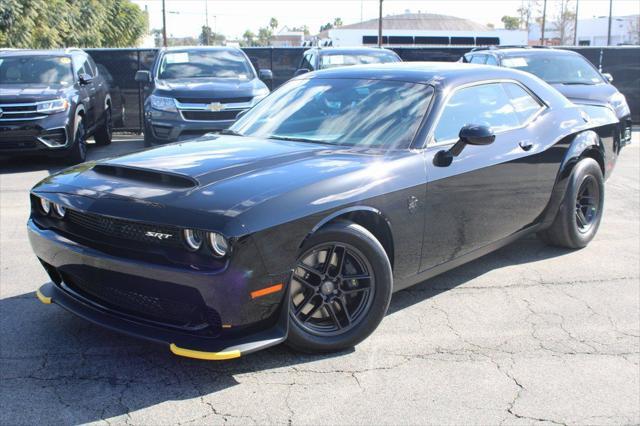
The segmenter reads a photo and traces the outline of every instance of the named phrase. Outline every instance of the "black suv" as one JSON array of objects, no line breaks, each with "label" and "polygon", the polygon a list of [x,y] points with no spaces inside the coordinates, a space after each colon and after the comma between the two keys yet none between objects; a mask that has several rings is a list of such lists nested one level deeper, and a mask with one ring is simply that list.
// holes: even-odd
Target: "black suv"
[{"label": "black suv", "polygon": [[71,164],[85,161],[87,149],[86,139],[93,135],[97,144],[105,145],[111,143],[112,131],[112,118],[111,99],[108,85],[89,55],[80,49],[60,50],[0,50],[0,156],[14,156],[20,154],[45,154],[63,157]]},{"label": "black suv", "polygon": [[462,57],[461,62],[502,66],[532,73],[552,86],[574,103],[587,105],[591,104],[611,106],[620,121],[620,142],[623,146],[631,141],[632,120],[630,110],[624,95],[617,90],[611,83],[614,79],[610,74],[602,73],[593,66],[591,62],[577,52],[546,47],[499,47],[476,48]]},{"label": "black suv", "polygon": [[242,50],[230,47],[161,48],[150,71],[141,70],[136,73],[135,79],[145,85],[144,119],[144,138],[146,146],[191,138],[213,131],[225,129],[233,123],[238,115],[250,108],[269,94],[269,89],[261,80],[272,81],[273,77],[271,70],[262,70],[257,74],[249,59]]},{"label": "black suv", "polygon": [[400,57],[394,52],[390,50],[381,48],[369,48],[365,47],[357,48],[350,48],[330,47],[328,48],[314,47],[305,52],[298,68],[295,74],[296,76],[307,72],[323,69],[345,66],[363,64],[373,64],[382,63],[401,62]]}]

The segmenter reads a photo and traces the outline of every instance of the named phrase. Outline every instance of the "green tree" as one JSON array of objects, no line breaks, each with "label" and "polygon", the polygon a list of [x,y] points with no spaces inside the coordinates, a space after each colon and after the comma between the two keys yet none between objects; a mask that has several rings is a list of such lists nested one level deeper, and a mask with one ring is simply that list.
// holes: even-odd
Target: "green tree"
[{"label": "green tree", "polygon": [[147,33],[148,17],[140,8],[129,0],[0,0],[0,47],[31,48],[49,48],[73,46],[82,47],[120,47],[135,46],[141,37]]},{"label": "green tree", "polygon": [[334,19],[333,26],[336,28],[341,27],[343,24],[342,18],[338,17]]},{"label": "green tree", "polygon": [[257,45],[262,46],[269,46],[271,42],[272,34],[273,36],[271,29],[268,27],[263,27],[259,29],[257,37]]},{"label": "green tree", "polygon": [[504,28],[508,30],[515,30],[519,28],[520,26],[520,18],[512,16],[506,16],[506,15],[501,18],[502,23],[504,24]]},{"label": "green tree", "polygon": [[321,26],[319,32],[321,32],[334,28],[333,24],[329,22]]},{"label": "green tree", "polygon": [[269,25],[272,31],[276,29],[277,29],[278,25],[278,21],[276,18],[272,17],[270,20]]},{"label": "green tree", "polygon": [[244,33],[242,37],[241,45],[244,47],[251,47],[256,45],[255,37],[256,37],[254,33],[251,31],[247,29]]}]

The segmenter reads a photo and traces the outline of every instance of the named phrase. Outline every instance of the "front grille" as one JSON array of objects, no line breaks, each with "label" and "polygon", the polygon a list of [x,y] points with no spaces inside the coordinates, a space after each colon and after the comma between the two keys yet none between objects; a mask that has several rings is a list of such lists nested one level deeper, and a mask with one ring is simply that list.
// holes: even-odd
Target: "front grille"
[{"label": "front grille", "polygon": [[226,110],[214,112],[215,111],[202,111],[186,110],[182,110],[183,117],[187,120],[207,121],[226,120],[234,120],[240,111],[238,110]]},{"label": "front grille", "polygon": [[[155,291],[143,286],[136,287],[129,283],[127,279],[123,278],[120,283],[108,283],[81,279],[73,275],[61,273],[64,283],[72,290],[88,300],[123,314],[155,322],[166,324],[177,327],[202,330],[209,335],[217,335],[221,328],[221,319],[218,312],[206,306],[196,290],[182,287],[178,288],[175,284],[158,282],[153,287]],[[160,293],[172,293],[175,297],[168,297]]]},{"label": "front grille", "polygon": [[250,97],[232,97],[228,98],[177,98],[178,102],[182,103],[203,104],[220,103],[224,104],[231,103],[244,103],[249,102],[254,98]]},{"label": "front grille", "polygon": [[84,213],[68,209],[66,216],[66,222],[70,224],[73,233],[86,238],[93,238],[102,235],[117,239],[175,247],[182,246],[181,237],[179,228],[167,226],[147,224],[119,219],[88,213]]},{"label": "front grille", "polygon": [[16,139],[18,140],[0,140],[0,151],[4,150],[17,149],[33,149],[37,147],[36,141],[32,139],[30,140],[22,140]]},{"label": "front grille", "polygon": [[47,116],[37,112],[37,103],[11,103],[9,104],[0,104],[0,109],[3,111],[0,115],[0,122],[21,121],[27,121],[40,119]]},{"label": "front grille", "polygon": [[10,130],[0,129],[0,150],[5,149],[11,149],[34,148],[37,146],[36,138],[37,130],[31,129],[8,129]]}]

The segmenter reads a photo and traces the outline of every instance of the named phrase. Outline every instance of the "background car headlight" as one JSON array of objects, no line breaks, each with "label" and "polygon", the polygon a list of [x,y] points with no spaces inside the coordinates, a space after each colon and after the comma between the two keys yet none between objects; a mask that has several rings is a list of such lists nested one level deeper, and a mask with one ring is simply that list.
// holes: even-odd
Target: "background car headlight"
[{"label": "background car headlight", "polygon": [[224,236],[218,233],[214,232],[210,232],[208,235],[209,243],[215,257],[224,257],[228,252],[229,247],[228,243]]},{"label": "background car headlight", "polygon": [[50,213],[51,209],[51,202],[43,198],[40,198],[40,206],[44,214],[47,215]]},{"label": "background car headlight", "polygon": [[189,249],[195,251],[199,250],[203,242],[202,233],[199,231],[188,229],[183,230],[183,236],[186,244]]},{"label": "background car headlight", "polygon": [[154,109],[167,112],[177,112],[176,102],[174,98],[156,96],[152,94],[149,98],[151,107]]},{"label": "background car headlight", "polygon": [[51,113],[56,113],[66,111],[69,106],[69,103],[67,99],[64,99],[56,99],[54,100],[41,102],[37,104],[37,112],[42,113],[50,114]]},{"label": "background car headlight", "polygon": [[66,208],[59,204],[55,203],[53,203],[53,209],[56,215],[62,218],[65,216],[66,212]]}]

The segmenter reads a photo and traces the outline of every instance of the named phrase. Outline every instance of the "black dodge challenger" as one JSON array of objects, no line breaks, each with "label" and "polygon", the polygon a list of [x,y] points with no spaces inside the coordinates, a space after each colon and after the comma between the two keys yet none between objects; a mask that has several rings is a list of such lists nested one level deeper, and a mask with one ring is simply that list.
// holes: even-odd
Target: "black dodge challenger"
[{"label": "black dodge challenger", "polygon": [[606,106],[576,106],[536,76],[505,68],[443,63],[406,63],[338,68],[304,75],[291,80],[245,114],[222,134],[80,165],[48,177],[33,188],[28,226],[32,248],[52,280],[36,293],[43,303],[55,303],[90,321],[118,331],[165,344],[174,354],[203,359],[230,359],[283,342],[303,352],[329,352],[353,346],[371,334],[385,316],[392,293],[485,254],[535,231],[549,244],[573,248],[585,247],[594,236],[603,215],[604,181],[611,173],[621,146],[615,112]]}]

